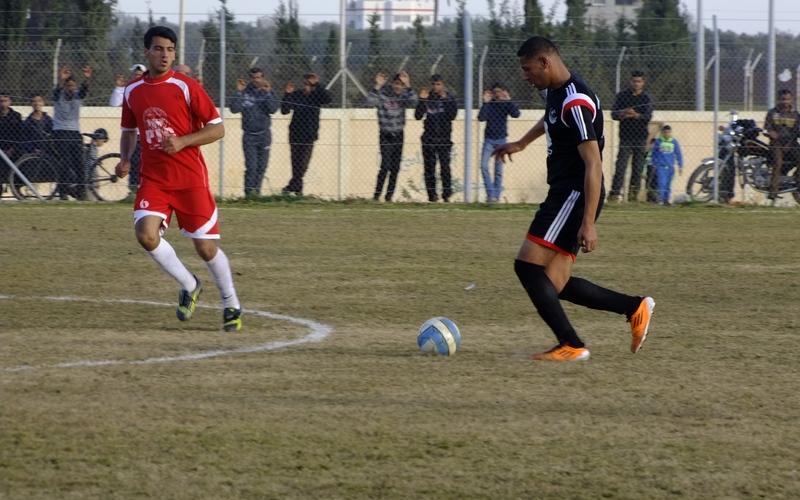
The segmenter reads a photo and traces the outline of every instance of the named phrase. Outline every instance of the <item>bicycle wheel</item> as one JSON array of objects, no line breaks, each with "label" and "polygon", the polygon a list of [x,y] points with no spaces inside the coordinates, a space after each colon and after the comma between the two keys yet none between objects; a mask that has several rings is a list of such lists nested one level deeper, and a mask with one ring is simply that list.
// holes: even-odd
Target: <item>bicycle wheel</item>
[{"label": "bicycle wheel", "polygon": [[93,163],[91,168],[89,189],[96,199],[102,201],[121,201],[128,195],[129,191],[127,182],[116,175],[114,171],[121,157],[120,153],[110,153],[100,157]]},{"label": "bicycle wheel", "polygon": [[687,184],[686,192],[692,201],[703,202],[708,202],[713,199],[714,189],[714,162],[699,165],[691,175]]},{"label": "bicycle wheel", "polygon": [[[28,180],[33,187],[40,196],[46,199],[53,199],[57,186],[57,171],[56,167],[46,156],[42,156],[38,154],[27,154],[18,159],[15,165],[19,170]],[[9,174],[9,187],[12,193],[17,199],[22,200],[36,198],[35,194],[23,181],[13,169]]]}]

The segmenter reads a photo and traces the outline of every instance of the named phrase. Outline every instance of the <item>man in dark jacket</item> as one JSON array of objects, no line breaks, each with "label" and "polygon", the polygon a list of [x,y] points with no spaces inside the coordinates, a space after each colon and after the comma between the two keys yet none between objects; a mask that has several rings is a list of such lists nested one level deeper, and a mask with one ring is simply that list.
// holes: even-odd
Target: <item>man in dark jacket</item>
[{"label": "man in dark jacket", "polygon": [[653,103],[648,93],[644,91],[645,81],[643,72],[634,70],[631,74],[630,88],[622,91],[617,94],[611,115],[613,119],[620,122],[619,129],[619,148],[615,171],[609,196],[611,201],[620,201],[622,189],[629,159],[632,159],[630,180],[628,194],[628,201],[636,201],[641,186],[642,172],[646,157],[648,130],[648,124],[651,119],[653,110]]},{"label": "man in dark jacket", "polygon": [[289,138],[291,153],[292,177],[287,186],[282,189],[284,194],[293,193],[297,195],[302,195],[303,185],[303,178],[308,168],[314,143],[318,138],[320,122],[320,107],[331,102],[332,98],[330,93],[320,84],[318,75],[309,73],[304,76],[304,85],[302,89],[296,89],[292,82],[287,83],[283,100],[281,104],[281,114],[288,114],[293,111],[289,127]]},{"label": "man in dark jacket", "polygon": [[379,136],[381,159],[373,200],[379,201],[388,172],[388,183],[385,200],[390,203],[394,194],[402,156],[406,108],[416,107],[418,100],[417,95],[410,87],[410,77],[404,70],[394,76],[391,83],[387,83],[386,75],[382,72],[377,73],[375,77],[375,86],[366,97],[366,103],[377,108],[377,112],[380,132]]},{"label": "man in dark jacket", "polygon": [[442,200],[447,203],[452,194],[450,164],[452,145],[451,137],[452,129],[452,122],[457,116],[457,105],[454,97],[447,92],[443,79],[439,74],[431,75],[431,89],[424,88],[419,91],[419,102],[415,111],[415,119],[420,120],[425,118],[423,135],[421,137],[424,166],[424,174],[427,193],[429,201],[434,202],[438,200],[436,185],[435,167],[438,159],[441,168],[442,192]]},{"label": "man in dark jacket", "polygon": [[[22,152],[23,140],[23,124],[21,114],[11,108],[12,101],[10,95],[4,92],[0,92],[0,147],[13,162]],[[0,165],[3,169],[5,173],[5,165]]]},{"label": "man in dark jacket", "polygon": [[231,99],[230,110],[234,113],[242,113],[242,126],[243,134],[242,141],[245,160],[244,187],[245,196],[249,198],[260,196],[262,182],[267,169],[271,144],[271,115],[277,111],[279,104],[271,85],[260,68],[254,67],[249,70],[250,83],[245,82],[242,78],[237,80],[237,91]]}]

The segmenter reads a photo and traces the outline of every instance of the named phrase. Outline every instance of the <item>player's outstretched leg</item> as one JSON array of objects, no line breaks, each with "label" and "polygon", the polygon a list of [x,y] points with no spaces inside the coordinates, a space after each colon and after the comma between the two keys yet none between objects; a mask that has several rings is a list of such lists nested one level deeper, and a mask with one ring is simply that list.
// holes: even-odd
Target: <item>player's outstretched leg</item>
[{"label": "player's outstretched leg", "polygon": [[179,293],[179,298],[178,305],[176,309],[176,316],[181,321],[188,321],[192,316],[196,309],[196,305],[203,288],[203,283],[197,276],[193,275],[196,283],[195,287],[191,291],[187,289],[182,289]]},{"label": "player's outstretched leg", "polygon": [[594,309],[613,312],[625,315],[630,323],[632,336],[631,350],[634,354],[639,351],[647,336],[655,302],[651,297],[631,296],[601,287],[587,280],[572,276],[558,296],[562,299],[586,307]]},{"label": "player's outstretched leg", "polygon": [[650,323],[655,305],[655,300],[651,297],[643,297],[636,311],[630,317],[628,321],[630,322],[632,338],[631,345],[631,352],[636,353],[640,350],[647,337]]},{"label": "player's outstretched leg", "polygon": [[216,253],[210,260],[206,261],[207,266],[219,290],[223,305],[223,329],[228,332],[238,331],[242,329],[241,308],[234,285],[229,261],[226,255],[221,248],[216,248]]},{"label": "player's outstretched leg", "polygon": [[554,333],[560,343],[552,349],[532,356],[533,360],[566,361],[576,361],[588,359],[590,354],[571,325],[559,301],[558,293],[547,275],[543,266],[516,259],[515,264],[515,271],[542,319],[544,320]]}]

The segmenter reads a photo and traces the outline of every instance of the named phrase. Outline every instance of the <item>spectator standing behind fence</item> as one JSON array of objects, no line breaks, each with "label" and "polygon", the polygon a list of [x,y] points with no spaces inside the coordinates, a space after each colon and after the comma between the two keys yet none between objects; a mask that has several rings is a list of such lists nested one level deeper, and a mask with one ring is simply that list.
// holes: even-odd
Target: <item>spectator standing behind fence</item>
[{"label": "spectator standing behind fence", "polygon": [[[139,184],[140,176],[139,177],[141,150],[139,141],[137,141],[131,160],[131,166],[128,177],[129,194],[124,201],[133,202],[135,199]],[[115,87],[109,98],[109,105],[115,107],[121,107],[123,102],[125,88],[128,83],[122,74],[116,75]],[[142,77],[147,70],[146,66],[136,63],[130,69],[131,72],[129,81],[132,82]]]},{"label": "spectator standing behind fence", "polygon": [[415,111],[415,119],[420,120],[425,118],[423,135],[421,137],[424,168],[424,175],[428,199],[431,203],[437,201],[436,180],[435,170],[437,159],[440,163],[442,187],[442,198],[444,202],[449,202],[452,191],[450,165],[452,145],[452,122],[457,114],[457,105],[454,97],[447,92],[443,78],[439,74],[431,75],[431,88],[422,88],[419,93],[419,102]]},{"label": "spectator standing behind fence", "polygon": [[231,100],[230,109],[232,113],[242,113],[241,125],[243,130],[242,143],[245,160],[244,187],[245,197],[251,198],[260,196],[263,179],[267,169],[272,140],[271,131],[271,115],[277,111],[279,104],[270,82],[264,77],[264,73],[260,68],[254,67],[249,70],[249,83],[242,79],[237,80],[237,90]]},{"label": "spectator standing behind fence", "polygon": [[89,84],[92,74],[92,68],[87,65],[82,68],[84,81],[79,87],[69,68],[65,67],[60,70],[60,82],[53,92],[54,111],[53,124],[53,138],[56,150],[61,158],[58,188],[59,196],[63,201],[69,194],[78,199],[86,199],[86,174],[83,162],[83,145],[80,130],[80,110],[83,101],[89,92]]},{"label": "spectator standing behind fence", "polygon": [[[11,108],[12,100],[10,95],[4,92],[0,92],[0,148],[13,162],[22,153],[23,135],[23,124],[21,114]],[[5,165],[0,161],[0,166],[5,172]],[[0,179],[1,183],[6,179]]]},{"label": "spectator standing behind fence", "polygon": [[306,73],[304,77],[304,84],[302,89],[296,89],[292,81],[286,84],[284,97],[281,106],[281,114],[287,114],[293,112],[289,127],[289,138],[291,154],[292,172],[292,177],[286,187],[282,189],[283,194],[289,194],[302,195],[303,187],[303,179],[309,165],[314,143],[318,138],[320,122],[320,107],[333,101],[331,95],[319,82],[319,77],[313,73]]},{"label": "spectator standing behind fence", "polygon": [[495,83],[491,89],[485,89],[483,96],[483,102],[478,115],[478,120],[487,122],[484,132],[484,141],[481,158],[481,170],[487,197],[487,202],[491,203],[498,201],[503,189],[503,176],[504,164],[499,156],[495,157],[495,163],[494,176],[490,171],[489,163],[496,147],[506,143],[508,134],[507,127],[508,117],[519,118],[520,110],[516,103],[512,102],[507,88],[501,83]]},{"label": "spectator standing behind fence", "polygon": [[672,136],[672,130],[670,125],[664,125],[661,129],[661,134],[654,141],[651,152],[652,165],[654,170],[657,194],[657,202],[665,205],[669,204],[671,192],[671,185],[674,175],[676,162],[681,174],[683,169],[683,158],[681,148],[677,139]]},{"label": "spectator standing behind fence", "polygon": [[611,115],[613,119],[619,121],[619,148],[615,171],[609,196],[609,201],[620,201],[625,176],[629,159],[631,160],[631,173],[628,192],[628,201],[636,201],[641,187],[642,175],[647,146],[648,124],[652,117],[653,107],[652,99],[644,89],[645,81],[643,71],[632,71],[630,82],[630,88],[622,91],[617,94]]},{"label": "spectator standing behind fence", "polygon": [[773,157],[773,166],[770,192],[767,197],[774,202],[778,197],[781,176],[785,174],[800,161],[800,152],[797,140],[800,135],[800,115],[794,108],[793,103],[794,99],[791,90],[783,89],[779,92],[777,106],[768,111],[765,120],[765,129],[771,140],[770,145]]},{"label": "spectator standing behind fence", "polygon": [[410,78],[407,72],[402,71],[394,76],[391,83],[387,83],[386,73],[378,72],[375,77],[375,85],[366,98],[366,103],[377,108],[377,112],[379,127],[379,139],[381,159],[373,200],[378,201],[381,195],[388,172],[388,183],[385,198],[386,202],[391,202],[394,194],[401,161],[404,139],[404,130],[406,115],[406,108],[411,108],[417,106],[418,98],[416,94],[410,87]]},{"label": "spectator standing behind fence", "polygon": [[44,149],[46,141],[50,140],[53,130],[53,120],[43,109],[45,103],[43,96],[37,94],[32,97],[30,101],[32,111],[24,122],[24,129],[27,142],[27,150],[31,152],[38,152]]}]

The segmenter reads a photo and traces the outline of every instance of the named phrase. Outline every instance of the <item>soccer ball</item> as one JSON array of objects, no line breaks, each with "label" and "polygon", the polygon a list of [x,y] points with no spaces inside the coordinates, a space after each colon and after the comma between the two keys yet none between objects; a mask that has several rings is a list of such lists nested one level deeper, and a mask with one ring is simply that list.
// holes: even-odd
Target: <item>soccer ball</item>
[{"label": "soccer ball", "polygon": [[452,320],[444,317],[435,317],[428,320],[420,327],[417,339],[417,343],[420,349],[423,353],[434,354],[444,356],[449,356],[454,354],[461,345],[461,335],[457,326]]}]

